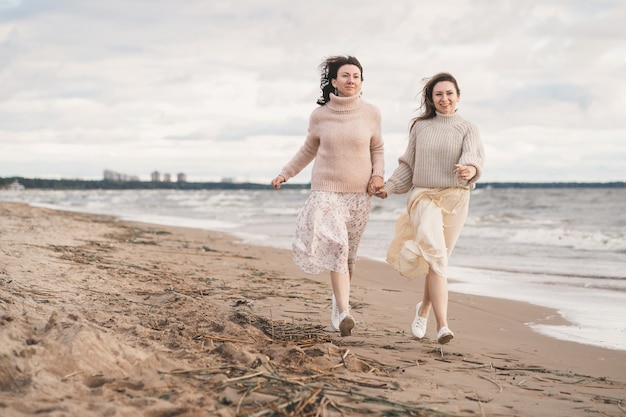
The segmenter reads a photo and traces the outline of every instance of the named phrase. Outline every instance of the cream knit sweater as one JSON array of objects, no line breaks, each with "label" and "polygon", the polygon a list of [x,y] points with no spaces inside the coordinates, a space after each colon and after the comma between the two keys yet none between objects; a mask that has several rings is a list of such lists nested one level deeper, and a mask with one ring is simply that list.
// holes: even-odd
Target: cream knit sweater
[{"label": "cream knit sweater", "polygon": [[[412,187],[425,188],[461,187],[471,189],[475,188],[476,181],[480,178],[484,161],[484,149],[477,126],[464,119],[457,113],[450,115],[437,114],[434,118],[418,121],[410,131],[409,142],[405,152],[399,159],[399,165],[385,184],[385,188],[388,194],[401,194],[409,191]],[[477,169],[477,174],[469,181],[459,179],[454,171],[454,164],[471,165]]]},{"label": "cream knit sweater", "polygon": [[328,103],[315,109],[311,114],[306,140],[294,157],[287,163],[279,174],[287,180],[295,176],[315,158],[311,178],[311,190],[353,193],[367,192],[367,186],[371,177],[375,175],[384,177],[384,147],[381,131],[381,117],[379,109],[375,106],[366,102],[357,96],[351,97],[339,97],[332,94]]}]

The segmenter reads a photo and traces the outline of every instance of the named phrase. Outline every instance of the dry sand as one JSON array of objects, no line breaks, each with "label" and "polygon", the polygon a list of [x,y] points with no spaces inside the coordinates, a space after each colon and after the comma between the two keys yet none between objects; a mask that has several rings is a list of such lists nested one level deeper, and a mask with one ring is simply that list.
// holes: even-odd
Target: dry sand
[{"label": "dry sand", "polygon": [[626,416],[626,352],[555,340],[531,331],[525,322],[564,322],[555,311],[522,303],[451,293],[449,320],[457,338],[442,348],[435,342],[434,318],[430,318],[428,338],[418,342],[410,336],[409,328],[422,283],[401,278],[387,264],[361,259],[356,268],[351,302],[357,323],[352,336],[343,338],[329,328],[330,288],[328,275],[306,275],[294,267],[289,250],[243,245],[228,235],[207,231],[124,222],[111,217],[48,210],[15,203],[0,203],[0,416],[26,416],[281,416],[352,415],[478,416]]}]

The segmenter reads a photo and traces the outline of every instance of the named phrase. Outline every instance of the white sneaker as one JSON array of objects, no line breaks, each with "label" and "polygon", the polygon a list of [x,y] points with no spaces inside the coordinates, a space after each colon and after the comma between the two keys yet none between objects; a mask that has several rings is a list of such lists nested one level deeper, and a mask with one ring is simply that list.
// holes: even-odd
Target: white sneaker
[{"label": "white sneaker", "polygon": [[446,327],[442,327],[439,331],[438,333],[437,340],[439,344],[446,344],[451,341],[454,337],[454,333],[448,328]]},{"label": "white sneaker", "polygon": [[339,316],[340,316],[337,305],[335,296],[333,293],[332,298],[332,304],[331,323],[331,327],[332,327],[334,331],[339,331],[340,323],[340,321]]},{"label": "white sneaker", "polygon": [[348,309],[340,314],[339,319],[340,322],[339,327],[342,337],[349,336],[351,335],[351,331],[355,325],[355,320],[350,314]]},{"label": "white sneaker", "polygon": [[420,301],[416,306],[416,312],[415,317],[412,323],[411,330],[414,337],[421,339],[425,337],[427,327],[428,315],[426,318],[419,316],[419,312],[422,304]]}]

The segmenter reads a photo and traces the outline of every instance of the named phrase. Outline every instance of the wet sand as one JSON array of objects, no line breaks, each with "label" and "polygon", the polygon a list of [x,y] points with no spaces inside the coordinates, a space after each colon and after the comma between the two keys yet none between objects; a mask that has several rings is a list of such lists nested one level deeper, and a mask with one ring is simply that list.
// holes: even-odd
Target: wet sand
[{"label": "wet sand", "polygon": [[360,259],[353,282],[352,311],[357,323],[352,336],[343,338],[329,327],[331,285],[327,275],[306,275],[293,264],[289,250],[241,244],[228,234],[120,221],[112,217],[49,210],[16,203],[0,203],[0,416],[188,416],[285,415],[546,416],[626,415],[626,352],[555,340],[532,331],[526,323],[566,324],[556,311],[523,303],[451,293],[449,315],[456,339],[442,347],[436,343],[434,318],[430,318],[427,338],[420,341],[411,337],[409,329],[422,282],[403,279],[384,263]]}]

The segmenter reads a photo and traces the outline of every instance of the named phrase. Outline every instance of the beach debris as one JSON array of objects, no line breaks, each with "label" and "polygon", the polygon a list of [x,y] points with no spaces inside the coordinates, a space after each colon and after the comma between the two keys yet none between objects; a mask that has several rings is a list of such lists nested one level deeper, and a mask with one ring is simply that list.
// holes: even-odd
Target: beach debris
[{"label": "beach debris", "polygon": [[502,392],[503,389],[502,386],[495,381],[482,375],[478,375],[479,377],[488,381],[492,383],[498,387],[499,389],[498,393],[499,392]]},{"label": "beach debris", "polygon": [[236,310],[233,315],[233,321],[243,326],[250,325],[259,329],[274,342],[289,342],[301,346],[311,346],[320,343],[326,343],[331,341],[331,338],[322,325],[300,324],[296,324],[283,321],[279,322],[239,310]]},{"label": "beach debris", "polygon": [[[255,416],[297,416],[308,417],[328,415],[331,409],[345,415],[408,415],[422,417],[442,417],[451,415],[416,404],[394,401],[381,396],[372,395],[357,389],[361,387],[383,389],[393,388],[384,383],[375,384],[339,377],[327,372],[315,373],[299,377],[287,377],[273,368],[267,368],[263,371],[243,374],[219,381],[211,388],[215,393],[232,388],[243,395],[237,400],[236,415]],[[240,369],[225,369],[223,373],[238,374],[245,370]]]}]

